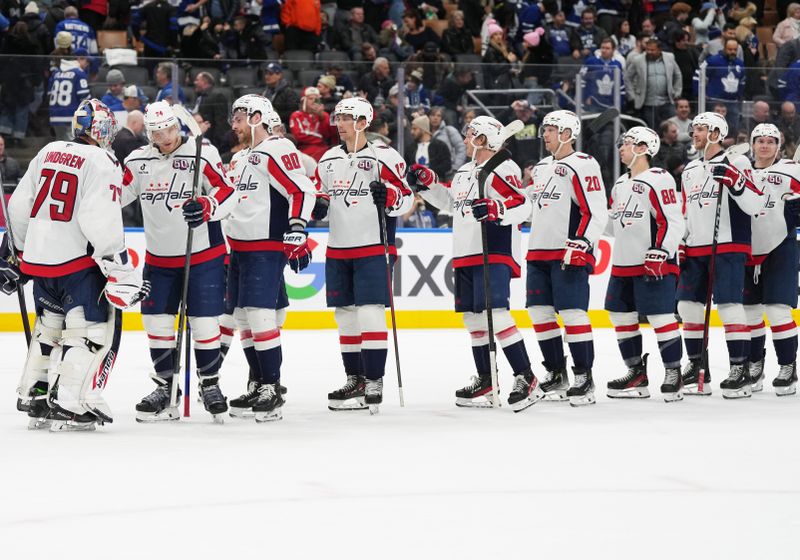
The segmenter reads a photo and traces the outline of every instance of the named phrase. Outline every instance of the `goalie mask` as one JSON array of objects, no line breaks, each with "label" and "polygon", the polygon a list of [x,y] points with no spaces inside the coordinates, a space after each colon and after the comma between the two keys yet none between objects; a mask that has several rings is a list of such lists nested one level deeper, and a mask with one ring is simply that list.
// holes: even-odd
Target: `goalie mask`
[{"label": "goalie mask", "polygon": [[97,99],[89,99],[81,102],[73,116],[72,123],[72,133],[74,138],[87,137],[93,140],[102,148],[108,150],[112,143],[117,132],[117,123],[114,115],[106,105]]}]

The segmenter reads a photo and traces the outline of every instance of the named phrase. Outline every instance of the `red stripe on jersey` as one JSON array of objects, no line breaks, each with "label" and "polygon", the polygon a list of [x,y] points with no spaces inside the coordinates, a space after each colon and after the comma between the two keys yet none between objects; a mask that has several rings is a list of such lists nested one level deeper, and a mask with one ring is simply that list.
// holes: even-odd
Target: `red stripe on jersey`
[{"label": "red stripe on jersey", "polygon": [[234,190],[227,182],[224,177],[215,171],[210,164],[206,163],[203,167],[203,174],[212,186],[212,187],[217,189],[213,196],[219,205],[223,203],[234,194]]},{"label": "red stripe on jersey", "polygon": [[683,327],[684,331],[703,331],[704,329],[704,324],[700,323],[683,323]]},{"label": "red stripe on jersey", "polygon": [[754,266],[759,265],[764,263],[769,254],[762,255],[752,255],[746,259],[746,266]]},{"label": "red stripe on jersey", "polygon": [[470,332],[470,334],[471,338],[476,339],[480,339],[486,336],[488,332],[489,331],[478,330],[480,331],[474,331]]},{"label": "red stripe on jersey", "polygon": [[574,236],[580,237],[584,236],[592,215],[579,179],[574,173],[572,179],[573,189],[580,209],[581,219]]},{"label": "red stripe on jersey", "polygon": [[[529,250],[526,255],[526,261],[560,261],[564,258],[565,249],[556,249],[554,250]],[[594,268],[596,262],[594,256],[591,254],[587,254],[587,263]]]},{"label": "red stripe on jersey", "polygon": [[[517,278],[521,276],[521,269],[519,264],[515,262],[513,258],[507,255],[495,254],[489,254],[489,264],[501,264],[509,266],[512,272],[512,277]],[[474,256],[457,257],[452,260],[453,268],[462,268],[476,266],[483,266],[483,255],[472,255]]]},{"label": "red stripe on jersey", "polygon": [[148,339],[153,340],[170,341],[175,340],[175,335],[167,336],[153,335],[148,333]]},{"label": "red stripe on jersey", "polygon": [[381,332],[362,332],[362,339],[365,341],[388,341],[388,333],[385,331]]},{"label": "red stripe on jersey", "polygon": [[30,263],[23,260],[20,264],[20,270],[28,276],[50,278],[61,277],[97,266],[93,258],[87,256],[83,256],[68,262],[54,265]]},{"label": "red stripe on jersey", "polygon": [[793,177],[790,180],[790,182],[789,187],[791,191],[795,193],[800,194],[800,181],[799,181]]},{"label": "red stripe on jersey", "polygon": [[[361,258],[384,255],[384,246],[382,245],[376,245],[353,248],[332,248],[328,247],[326,251],[326,258],[337,259],[350,259]],[[390,255],[397,256],[397,250],[394,245],[390,245],[389,250]]]},{"label": "red stripe on jersey", "polygon": [[412,193],[410,189],[406,186],[404,184],[402,180],[394,171],[384,164],[379,164],[380,168],[380,178],[388,182],[399,189],[403,196],[410,196]]},{"label": "red stripe on jersey", "polygon": [[762,329],[766,328],[765,322],[762,320],[759,324],[755,325],[751,325],[751,331],[753,330]]},{"label": "red stripe on jersey", "polygon": [[363,338],[359,335],[355,336],[340,335],[339,340],[340,338],[340,344],[345,345],[356,345],[361,344]]},{"label": "red stripe on jersey", "polygon": [[134,178],[132,173],[126,165],[124,169],[123,182],[123,186],[127,186],[131,184],[132,183]]},{"label": "red stripe on jersey", "polygon": [[664,333],[678,330],[679,327],[677,321],[672,323],[668,324],[661,327],[654,328],[655,333],[660,334]]},{"label": "red stripe on jersey", "polygon": [[[642,265],[626,266],[612,265],[611,276],[622,277],[634,277],[645,276],[646,274],[643,263]],[[666,264],[662,267],[665,270],[666,274],[679,275],[680,271],[679,266],[672,264]]]},{"label": "red stripe on jersey", "polygon": [[249,330],[243,330],[245,331],[240,331],[240,339],[242,340],[246,340],[252,338],[252,332]]},{"label": "red stripe on jersey", "polygon": [[616,332],[634,332],[639,330],[639,325],[637,322],[636,324],[628,325],[622,325],[616,326],[614,327]]},{"label": "red stripe on jersey", "polygon": [[229,237],[228,240],[229,245],[233,251],[242,252],[266,251],[279,252],[283,252],[284,246],[283,241],[269,240],[237,240]]},{"label": "red stripe on jersey", "polygon": [[220,328],[221,334],[228,336],[232,336],[234,333],[234,329],[229,328],[221,325]]},{"label": "red stripe on jersey", "polygon": [[657,232],[655,242],[655,247],[661,248],[668,229],[668,222],[661,206],[661,204],[657,194],[654,188],[651,188],[649,192],[649,198],[651,205],[655,211],[656,215]]},{"label": "red stripe on jersey", "polygon": [[553,330],[559,330],[560,328],[557,322],[549,322],[547,323],[533,324],[534,331],[538,333],[541,332],[545,332]]},{"label": "red stripe on jersey", "polygon": [[591,325],[565,325],[565,330],[567,335],[574,335],[590,333],[593,331]]},{"label": "red stripe on jersey", "polygon": [[280,335],[280,329],[273,329],[271,330],[255,333],[253,333],[253,342],[264,342],[278,338]]},{"label": "red stripe on jersey", "polygon": [[525,199],[524,195],[513,188],[504,180],[495,173],[493,173],[491,185],[494,189],[504,200],[504,204],[507,209],[513,208],[523,204]]},{"label": "red stripe on jersey", "polygon": [[[750,244],[734,243],[719,243],[717,247],[717,254],[734,253],[744,253],[750,256],[751,248]],[[711,256],[711,245],[695,247],[685,247],[686,257]]]},{"label": "red stripe on jersey", "polygon": [[725,333],[750,333],[750,328],[748,325],[740,324],[730,324],[724,325]]},{"label": "red stripe on jersey", "polygon": [[301,189],[297,186],[287,173],[279,166],[271,156],[267,157],[267,167],[271,176],[275,178],[278,182],[286,191],[289,197],[290,205],[290,218],[300,218],[304,198],[304,194]]},{"label": "red stripe on jersey", "polygon": [[[771,326],[772,333],[779,332],[784,332],[796,328],[796,323],[792,321],[792,322],[781,325]],[[761,326],[763,327],[764,323],[762,322]]]},{"label": "red stripe on jersey", "polygon": [[501,340],[509,337],[513,335],[518,332],[518,330],[516,326],[513,326],[501,331],[496,334],[496,337]]},{"label": "red stripe on jersey", "polygon": [[[154,255],[147,251],[145,258],[145,263],[162,268],[180,268],[184,266],[185,260],[185,256],[166,257]],[[190,261],[190,265],[198,265],[212,260],[226,254],[226,246],[222,244],[191,255]]]},{"label": "red stripe on jersey", "polygon": [[194,342],[201,344],[207,344],[215,341],[220,339],[221,338],[221,334],[208,339],[202,340],[197,340]]}]

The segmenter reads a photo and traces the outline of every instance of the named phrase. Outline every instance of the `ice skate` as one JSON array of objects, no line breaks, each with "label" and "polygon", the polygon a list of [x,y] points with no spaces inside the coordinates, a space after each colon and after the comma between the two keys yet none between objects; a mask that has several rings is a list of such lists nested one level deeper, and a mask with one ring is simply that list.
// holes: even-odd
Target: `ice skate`
[{"label": "ice skate", "polygon": [[540,387],[544,393],[544,401],[550,401],[559,402],[567,400],[567,392],[569,388],[569,381],[567,371],[564,365],[557,369],[550,369],[546,362],[542,362],[546,370],[545,376],[540,383]]},{"label": "ice skate", "polygon": [[701,367],[701,361],[699,360],[691,360],[687,365],[682,375],[682,380],[684,388],[683,393],[686,395],[694,395],[707,396],[712,394],[712,389],[710,384],[711,378],[709,371],[705,370],[704,379],[703,390],[699,392],[698,384],[699,374]]},{"label": "ice skate", "polygon": [[792,364],[781,365],[777,377],[773,380],[772,384],[775,390],[777,396],[787,396],[796,394],[796,384],[798,379],[795,362],[791,363]]},{"label": "ice skate", "polygon": [[576,407],[595,403],[594,389],[594,385],[592,377],[591,370],[573,367],[573,372],[575,377],[573,385],[568,389],[567,394],[571,406]]},{"label": "ice skate", "polygon": [[218,380],[218,376],[214,375],[206,378],[202,378],[200,384],[200,389],[205,409],[212,415],[214,422],[220,424],[224,423],[224,413],[228,411],[227,399],[222,393],[219,387]]},{"label": "ice skate", "polygon": [[608,382],[607,387],[607,396],[610,398],[649,398],[650,395],[648,387],[649,383],[647,375],[647,364],[648,354],[645,354],[639,363],[634,365],[629,366],[628,371],[624,376]]},{"label": "ice skate", "polygon": [[369,379],[366,380],[365,395],[365,402],[369,409],[370,414],[374,415],[379,413],[379,408],[382,403],[383,377],[375,380]]},{"label": "ice skate", "polygon": [[333,411],[358,410],[362,410],[367,408],[365,401],[365,377],[358,375],[352,375],[348,374],[346,383],[340,388],[328,394],[329,403],[328,408]]},{"label": "ice skate", "polygon": [[[135,407],[137,412],[136,419],[137,422],[155,422],[177,420],[181,419],[177,404],[172,405],[171,400],[171,381],[157,376],[153,378],[158,386],[155,390],[141,400]],[[180,401],[181,391],[178,387],[178,399]]]},{"label": "ice skate", "polygon": [[525,410],[540,400],[544,398],[545,395],[541,388],[538,380],[531,370],[529,369],[516,375],[514,385],[508,397],[508,403],[515,413]]},{"label": "ice skate", "polygon": [[746,398],[752,396],[752,391],[747,371],[747,363],[731,364],[729,376],[721,382],[720,387],[722,391],[724,399],[731,399]]},{"label": "ice skate", "polygon": [[754,393],[762,391],[763,387],[765,357],[766,351],[764,351],[761,358],[757,361],[753,362],[749,362],[748,371],[752,392]]},{"label": "ice skate", "polygon": [[229,403],[229,415],[234,418],[248,418],[253,416],[252,406],[258,400],[258,389],[261,384],[255,381],[248,381],[247,392],[240,396],[231,400]]},{"label": "ice skate", "polygon": [[29,399],[17,399],[17,410],[26,413],[29,418],[28,425],[28,429],[32,430],[49,429],[52,424],[51,411],[50,407],[47,401],[48,391],[48,387],[47,383],[41,381],[36,383],[29,393]]},{"label": "ice skate", "polygon": [[668,368],[665,372],[665,378],[660,388],[663,397],[666,402],[675,402],[683,400],[683,382],[680,370],[680,368]]},{"label": "ice skate", "polygon": [[263,423],[280,420],[282,419],[282,406],[284,403],[277,384],[270,384],[266,383],[260,385],[257,390],[259,396],[252,407],[255,420],[258,423]]},{"label": "ice skate", "polygon": [[456,391],[456,406],[462,407],[481,408],[492,408],[492,382],[490,373],[473,376],[471,378],[470,384]]},{"label": "ice skate", "polygon": [[103,425],[103,421],[93,414],[88,412],[80,413],[76,413],[65,409],[54,403],[50,416],[52,422],[48,428],[52,432],[85,431],[94,431],[97,425]]}]

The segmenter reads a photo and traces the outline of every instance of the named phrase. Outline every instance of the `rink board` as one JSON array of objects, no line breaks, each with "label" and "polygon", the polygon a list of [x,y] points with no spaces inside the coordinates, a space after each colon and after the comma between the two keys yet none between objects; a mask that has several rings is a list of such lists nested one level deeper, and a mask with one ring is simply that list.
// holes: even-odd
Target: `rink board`
[{"label": "rink board", "polygon": [[[449,229],[407,230],[398,231],[397,244],[400,255],[394,271],[394,291],[398,328],[458,328],[462,326],[462,317],[453,311],[452,233]],[[333,312],[327,309],[325,299],[325,252],[328,235],[327,229],[311,230],[313,263],[299,275],[286,268],[286,283],[291,304],[285,329],[309,329],[336,328]],[[590,278],[590,319],[594,327],[611,327],[607,313],[602,309],[609,276],[613,238],[602,238],[595,251],[597,262],[595,272]],[[525,307],[525,245],[519,249],[518,261],[522,264],[523,276],[512,280],[511,293],[511,309],[519,327],[530,327],[530,322]],[[0,301],[0,331],[17,331],[22,329],[16,297],[2,297]],[[127,243],[133,261],[140,269],[145,251],[145,236],[140,228],[126,230]],[[137,311],[125,312],[124,328],[130,330],[142,330],[141,315]],[[29,312],[34,310],[30,283],[25,288]],[[712,325],[719,325],[715,312],[712,317]],[[527,235],[523,235],[523,244],[527,242]]]}]

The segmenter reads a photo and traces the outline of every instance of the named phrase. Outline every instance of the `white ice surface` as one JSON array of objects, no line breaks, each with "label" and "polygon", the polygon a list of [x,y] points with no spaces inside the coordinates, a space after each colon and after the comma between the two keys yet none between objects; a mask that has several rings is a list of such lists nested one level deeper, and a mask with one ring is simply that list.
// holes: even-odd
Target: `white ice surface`
[{"label": "white ice surface", "polygon": [[[263,425],[231,419],[217,426],[195,401],[191,418],[164,425],[140,425],[134,422],[134,404],[151,389],[149,357],[143,333],[124,333],[121,354],[106,394],[116,420],[94,433],[29,432],[25,417],[15,411],[15,388],[24,355],[21,333],[0,334],[3,355],[0,372],[0,559],[85,558],[156,560],[167,558],[417,558],[766,559],[799,558],[800,500],[797,474],[800,403],[796,397],[776,398],[769,384],[777,369],[770,349],[764,392],[744,401],[725,402],[718,387],[727,366],[721,330],[714,329],[711,346],[714,396],[665,404],[657,391],[663,377],[659,358],[650,361],[652,398],[642,401],[611,401],[604,396],[605,382],[623,370],[612,331],[596,329],[598,405],[577,409],[561,404],[541,403],[518,415],[508,410],[464,410],[454,407],[453,391],[467,382],[473,370],[467,335],[462,331],[400,331],[406,407],[399,408],[391,354],[381,414],[328,412],[325,394],[343,381],[335,331],[284,331],[284,384],[290,388],[283,421]],[[241,394],[246,376],[243,357],[236,343],[223,368],[223,389],[229,398]],[[500,359],[502,396],[511,386],[508,364]],[[535,365],[541,360],[531,330],[524,334]],[[646,329],[644,346],[656,357],[652,331]]]}]

